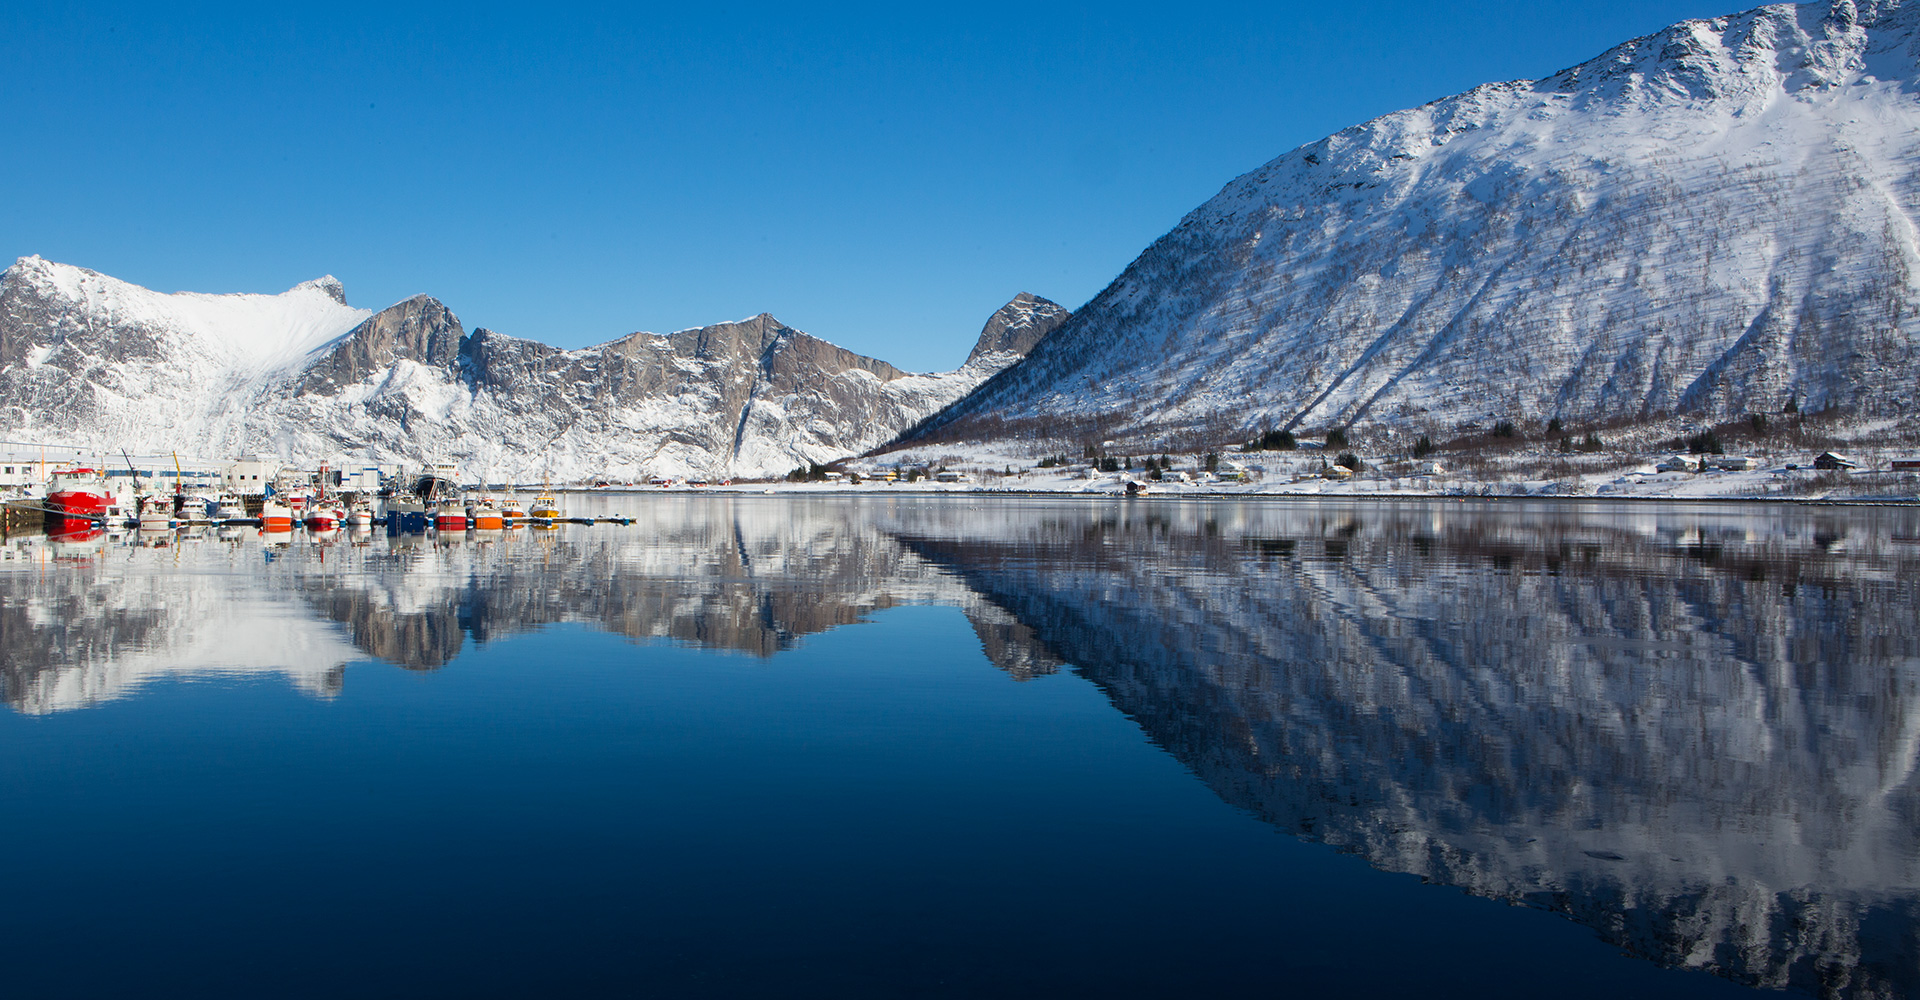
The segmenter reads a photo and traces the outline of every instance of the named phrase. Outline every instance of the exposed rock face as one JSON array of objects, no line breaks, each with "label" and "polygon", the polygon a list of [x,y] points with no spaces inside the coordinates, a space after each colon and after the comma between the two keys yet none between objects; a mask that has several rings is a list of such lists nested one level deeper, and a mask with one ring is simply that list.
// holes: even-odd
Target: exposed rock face
[{"label": "exposed rock face", "polygon": [[[485,464],[510,467],[517,456],[569,458],[567,475],[603,472],[614,475],[677,474],[727,475],[780,473],[806,462],[826,461],[875,445],[964,392],[988,373],[977,369],[935,376],[913,375],[802,333],[764,314],[749,319],[663,335],[637,333],[597,348],[567,352],[482,329],[460,344],[460,385],[467,391],[438,419],[449,430],[443,448],[457,455],[467,437],[494,441],[466,447]],[[387,412],[410,426],[421,426],[443,398],[435,392],[410,395],[409,412]],[[378,429],[349,430],[373,439]]]},{"label": "exposed rock face", "polygon": [[969,364],[993,355],[1025,356],[1044,338],[1072,316],[1068,310],[1054,302],[1027,292],[1020,292],[1017,296],[990,317],[967,360]]},{"label": "exposed rock face", "polygon": [[373,315],[327,349],[321,357],[309,365],[301,382],[302,392],[325,392],[385,372],[397,361],[406,360],[433,367],[457,368],[464,332],[459,320],[443,304],[425,295],[417,295]]},{"label": "exposed rock face", "polygon": [[347,308],[341,283],[328,276],[275,296],[162,295],[85,270],[26,257],[0,277],[0,432],[18,438],[218,458],[261,451],[304,462],[343,460],[414,463],[452,457],[471,475],[527,481],[662,475],[721,477],[781,474],[801,464],[830,461],[883,443],[1019,358],[1065,312],[1026,294],[995,314],[968,364],[952,373],[910,374],[787,327],[769,315],[667,334],[636,333],[594,348],[567,351],[481,329],[469,336],[455,313],[430,296],[416,296],[374,314]]},{"label": "exposed rock face", "polygon": [[1152,246],[1028,358],[932,421],[924,432],[962,438],[1025,423],[1040,434],[1076,419],[1156,435],[1358,425],[1418,432],[1489,420],[1638,421],[1677,411],[1714,417],[1835,406],[1882,414],[1912,411],[1920,372],[1920,172],[1920,5],[1838,0],[1682,23],[1539,81],[1494,84],[1372,121],[1292,151],[1234,181]]}]

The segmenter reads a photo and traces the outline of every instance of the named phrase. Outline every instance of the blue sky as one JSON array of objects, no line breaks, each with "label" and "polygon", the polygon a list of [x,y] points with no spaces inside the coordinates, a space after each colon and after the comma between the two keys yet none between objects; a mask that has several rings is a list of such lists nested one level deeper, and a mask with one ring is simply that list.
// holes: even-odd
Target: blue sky
[{"label": "blue sky", "polygon": [[1740,9],[1706,0],[1421,4],[1366,1],[1342,4],[735,6],[303,6],[291,11],[195,5],[70,9],[18,3],[0,8],[0,92],[5,93],[6,183],[0,198],[0,256],[39,254],[162,290],[277,291],[326,272],[342,278],[355,305],[377,308],[420,291],[442,299],[468,324],[570,347],[769,312],[792,326],[916,371],[957,366],[990,311],[1022,289],[1078,307],[1152,241],[1237,174],[1345,126],[1494,80],[1540,77],[1675,21]]}]

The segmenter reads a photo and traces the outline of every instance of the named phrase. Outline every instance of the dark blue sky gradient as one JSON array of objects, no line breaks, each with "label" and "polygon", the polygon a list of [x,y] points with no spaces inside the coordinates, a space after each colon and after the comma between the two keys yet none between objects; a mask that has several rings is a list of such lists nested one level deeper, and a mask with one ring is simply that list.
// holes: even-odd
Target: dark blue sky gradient
[{"label": "dark blue sky gradient", "polygon": [[70,11],[36,3],[0,6],[0,92],[5,92],[6,184],[0,199],[0,257],[39,254],[163,290],[276,291],[329,271],[344,280],[353,304],[377,308],[419,291],[439,296],[467,323],[574,348],[640,329],[664,331],[770,311],[793,326],[917,371],[957,366],[989,312],[1022,289],[1079,307],[1154,239],[1237,174],[1340,128],[1491,80],[1539,77],[1683,18],[1732,12],[1736,5],[1697,0],[1522,4],[1339,4],[870,7],[680,5],[665,11],[544,5],[304,6],[293,12],[199,5]]}]

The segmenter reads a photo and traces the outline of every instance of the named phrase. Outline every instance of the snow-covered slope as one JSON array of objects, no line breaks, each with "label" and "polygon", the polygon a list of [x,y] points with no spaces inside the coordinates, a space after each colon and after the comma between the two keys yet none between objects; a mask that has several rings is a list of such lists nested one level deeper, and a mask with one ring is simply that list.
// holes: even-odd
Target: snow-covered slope
[{"label": "snow-covered slope", "polygon": [[26,257],[0,275],[0,431],[12,438],[217,458],[264,451],[298,463],[340,459],[415,463],[450,456],[472,474],[527,480],[661,475],[748,476],[784,473],[797,465],[831,460],[878,445],[958,398],[1020,356],[1066,314],[1057,305],[1024,293],[991,319],[967,365],[946,374],[914,375],[790,329],[768,315],[666,335],[639,333],[597,347],[569,352],[479,329],[470,336],[452,311],[428,296],[416,296],[375,314],[347,307],[340,283],[329,276],[277,295],[160,294],[76,267]]},{"label": "snow-covered slope", "polygon": [[76,431],[94,437],[100,445],[143,447],[192,453],[218,435],[215,424],[225,401],[243,401],[297,367],[313,351],[364,321],[370,312],[347,307],[340,283],[329,276],[276,295],[161,294],[85,269],[52,263],[35,256],[23,258],[0,275],[0,419],[10,436],[62,440]]},{"label": "snow-covered slope", "polygon": [[1236,435],[1266,427],[1314,429],[1353,425],[1417,432],[1492,420],[1638,420],[1681,411],[1711,416],[1835,406],[1885,413],[1913,408],[1920,365],[1920,255],[1914,221],[1920,206],[1920,3],[1837,0],[1682,23],[1539,81],[1499,83],[1375,120],[1292,151],[1231,183],[1160,240],[1029,357],[923,428],[922,435],[987,437],[1024,426],[1039,434],[1080,423],[1110,433]]}]

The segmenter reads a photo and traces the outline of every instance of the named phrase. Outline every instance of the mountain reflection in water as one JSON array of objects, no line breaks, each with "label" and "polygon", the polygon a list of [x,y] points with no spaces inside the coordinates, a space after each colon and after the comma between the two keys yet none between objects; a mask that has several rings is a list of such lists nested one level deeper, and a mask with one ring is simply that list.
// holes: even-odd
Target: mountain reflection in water
[{"label": "mountain reflection in water", "polygon": [[1637,956],[1751,983],[1839,996],[1908,996],[1920,991],[1920,581],[1920,512],[1909,508],[1697,507],[1654,505],[736,499],[711,497],[627,499],[636,526],[388,544],[384,537],[264,551],[257,537],[55,554],[41,539],[13,545],[0,572],[0,692],[17,711],[43,714],[119,697],[153,676],[274,670],[320,697],[340,692],[348,662],[371,657],[411,669],[439,669],[472,643],[556,623],[581,622],[638,640],[666,639],[768,658],[812,634],[897,604],[959,606],[994,664],[1016,679],[1073,669],[1225,800],[1283,830],[1360,855],[1378,867],[1566,914]]}]

